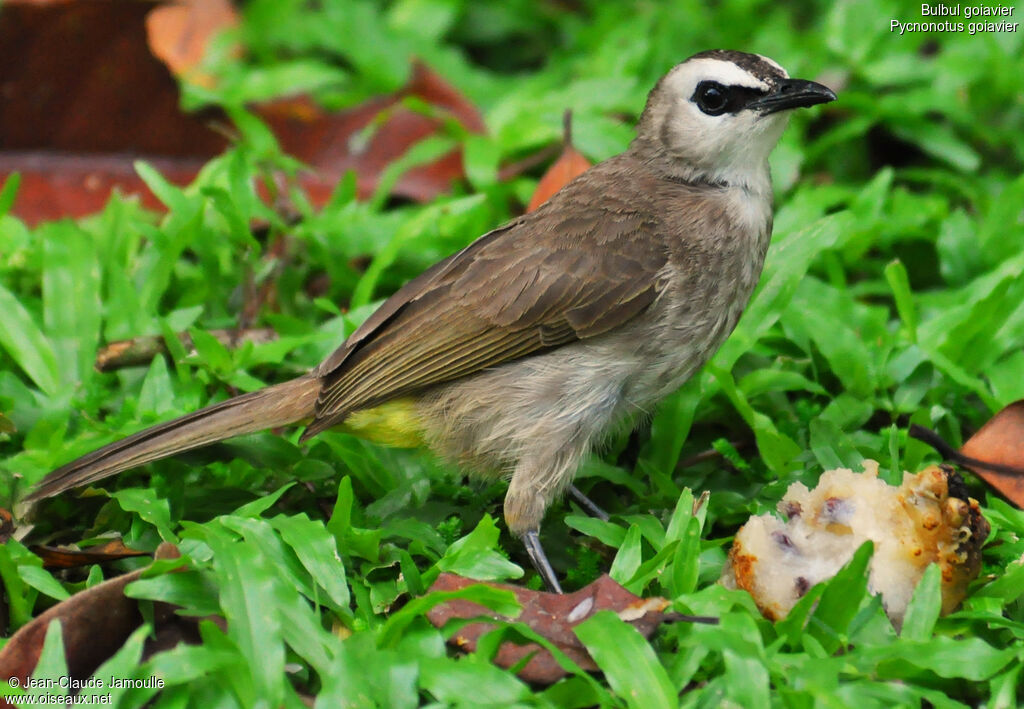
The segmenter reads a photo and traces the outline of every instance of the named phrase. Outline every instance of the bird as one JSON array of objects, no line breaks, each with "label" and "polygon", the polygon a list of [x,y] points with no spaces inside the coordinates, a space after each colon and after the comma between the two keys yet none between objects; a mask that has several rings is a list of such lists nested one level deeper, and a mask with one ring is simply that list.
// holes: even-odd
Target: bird
[{"label": "bird", "polygon": [[297,378],[223,401],[111,443],[49,472],[26,499],[36,501],[159,459],[238,435],[304,423],[300,442],[328,429],[339,429],[388,445],[423,446],[472,475],[509,480],[502,513],[510,532],[522,540],[529,558],[550,591],[562,590],[540,542],[541,522],[549,505],[567,490],[583,460],[610,435],[649,415],[659,400],[681,387],[713,354],[735,327],[758,281],[771,236],[773,194],[768,160],[793,110],[834,101],[837,95],[821,83],[793,78],[773,59],[741,51],[716,49],[700,52],[671,68],[650,91],[629,148],[578,175],[538,209],[509,221],[427,269],[391,295],[323,363]]}]

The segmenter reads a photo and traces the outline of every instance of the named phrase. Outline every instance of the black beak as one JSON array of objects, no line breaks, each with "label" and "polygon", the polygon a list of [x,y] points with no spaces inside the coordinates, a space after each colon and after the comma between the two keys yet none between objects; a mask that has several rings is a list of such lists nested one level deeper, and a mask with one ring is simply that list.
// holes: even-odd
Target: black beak
[{"label": "black beak", "polygon": [[812,81],[797,79],[786,79],[779,82],[772,92],[750,103],[747,107],[765,115],[785,110],[803,107],[808,107],[836,100],[836,94],[824,85]]}]

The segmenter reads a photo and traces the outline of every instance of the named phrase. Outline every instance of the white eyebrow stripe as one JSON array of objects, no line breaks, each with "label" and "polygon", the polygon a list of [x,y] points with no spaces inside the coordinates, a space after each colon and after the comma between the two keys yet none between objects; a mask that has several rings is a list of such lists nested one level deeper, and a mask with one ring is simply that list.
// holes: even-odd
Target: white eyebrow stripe
[{"label": "white eyebrow stripe", "polygon": [[700,80],[713,80],[727,86],[739,86],[764,91],[770,90],[770,85],[731,62],[710,58],[701,58],[687,62],[687,72],[700,77]]}]

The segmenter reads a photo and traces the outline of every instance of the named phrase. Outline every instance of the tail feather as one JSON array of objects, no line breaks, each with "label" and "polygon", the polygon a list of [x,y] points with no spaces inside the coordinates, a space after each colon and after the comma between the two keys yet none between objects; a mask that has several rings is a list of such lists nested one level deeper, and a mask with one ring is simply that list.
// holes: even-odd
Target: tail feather
[{"label": "tail feather", "polygon": [[319,380],[312,376],[307,376],[230,399],[147,429],[112,443],[66,464],[48,474],[26,499],[30,501],[55,495],[66,490],[102,479],[144,464],[236,436],[299,422],[313,417],[316,398],[320,387]]}]

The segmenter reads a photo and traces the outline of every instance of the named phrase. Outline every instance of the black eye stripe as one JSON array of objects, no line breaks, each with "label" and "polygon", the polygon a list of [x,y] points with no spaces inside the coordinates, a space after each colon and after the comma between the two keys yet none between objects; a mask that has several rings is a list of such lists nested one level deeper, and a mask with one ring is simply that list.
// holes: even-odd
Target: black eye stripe
[{"label": "black eye stripe", "polygon": [[734,114],[741,110],[752,101],[767,94],[766,90],[739,85],[724,85],[714,81],[706,81],[699,82],[691,99],[706,114],[715,116],[730,113]]}]

